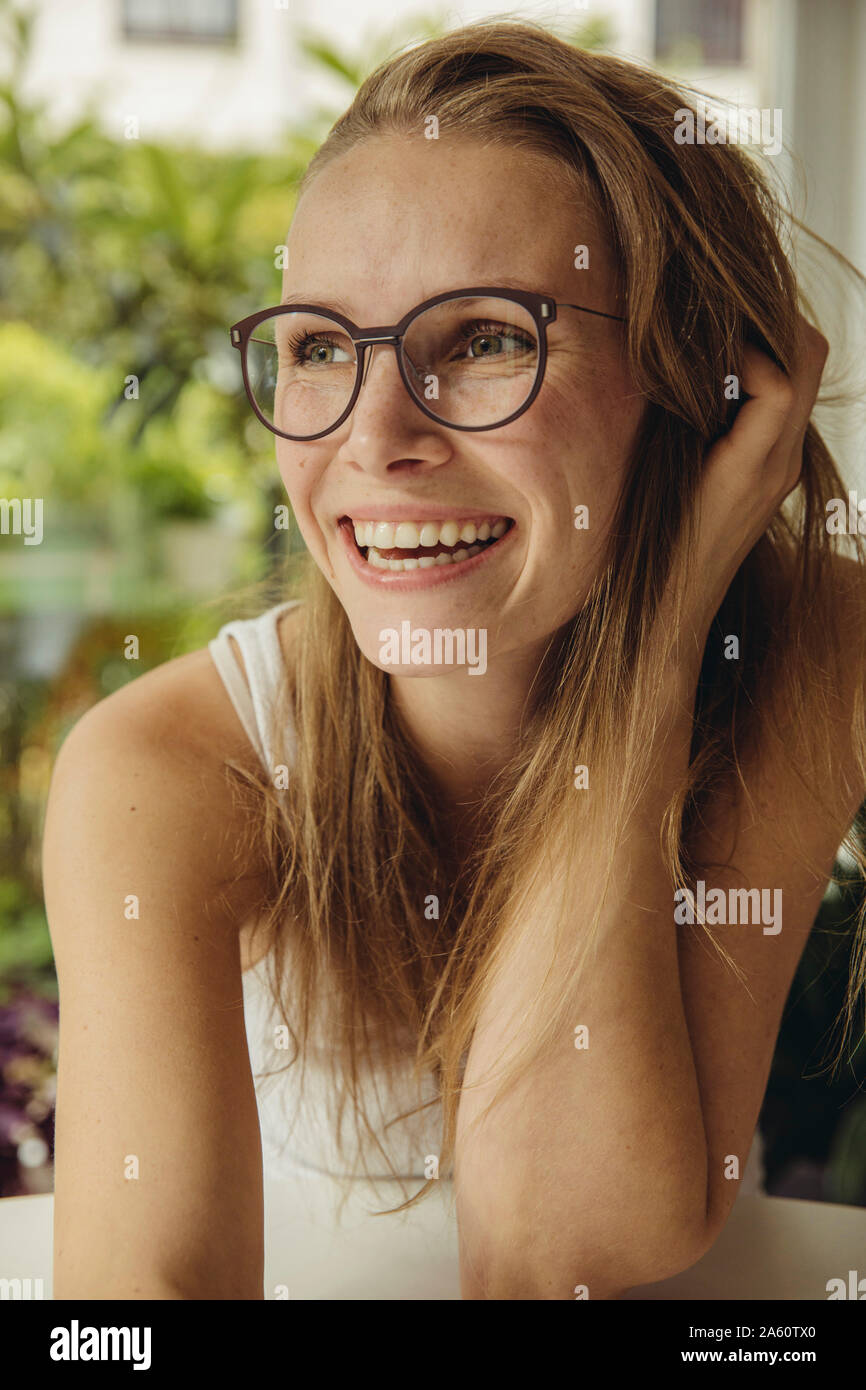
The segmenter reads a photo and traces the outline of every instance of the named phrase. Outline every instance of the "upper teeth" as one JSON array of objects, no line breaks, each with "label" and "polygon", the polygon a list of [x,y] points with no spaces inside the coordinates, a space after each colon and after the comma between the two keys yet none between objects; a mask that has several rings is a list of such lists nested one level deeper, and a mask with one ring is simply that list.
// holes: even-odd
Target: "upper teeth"
[{"label": "upper teeth", "polygon": [[452,547],[459,542],[470,544],[491,539],[499,539],[507,529],[507,520],[499,519],[491,522],[486,520],[477,526],[474,522],[461,523],[451,520],[440,522],[391,522],[357,521],[352,523],[357,544],[361,547],[375,546],[378,550],[399,549],[416,549],[420,547],[433,547],[439,544]]}]

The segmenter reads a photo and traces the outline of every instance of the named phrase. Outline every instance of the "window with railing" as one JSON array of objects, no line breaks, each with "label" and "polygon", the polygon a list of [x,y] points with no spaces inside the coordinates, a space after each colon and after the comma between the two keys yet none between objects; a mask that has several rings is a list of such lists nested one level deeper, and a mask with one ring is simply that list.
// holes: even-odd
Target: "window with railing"
[{"label": "window with railing", "polygon": [[125,38],[133,40],[195,42],[202,43],[234,43],[238,36],[238,0],[122,0],[122,31]]},{"label": "window with railing", "polygon": [[744,0],[656,0],[655,25],[655,54],[657,61],[672,62],[688,56],[698,66],[717,66],[740,65],[744,60]]}]

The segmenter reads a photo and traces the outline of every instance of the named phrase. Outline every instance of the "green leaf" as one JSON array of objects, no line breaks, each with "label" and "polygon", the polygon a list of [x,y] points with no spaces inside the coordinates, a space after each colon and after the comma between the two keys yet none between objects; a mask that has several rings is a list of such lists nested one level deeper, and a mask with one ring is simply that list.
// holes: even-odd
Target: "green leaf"
[{"label": "green leaf", "polygon": [[326,39],[310,31],[298,35],[297,43],[301,53],[331,73],[339,77],[353,88],[357,88],[363,80],[364,75],[357,63],[339,53]]}]

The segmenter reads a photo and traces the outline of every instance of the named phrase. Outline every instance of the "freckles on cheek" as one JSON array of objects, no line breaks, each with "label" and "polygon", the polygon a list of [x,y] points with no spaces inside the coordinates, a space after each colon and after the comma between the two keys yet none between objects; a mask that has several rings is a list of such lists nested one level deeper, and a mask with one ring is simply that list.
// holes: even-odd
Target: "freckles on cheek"
[{"label": "freckles on cheek", "polygon": [[599,407],[603,391],[601,382],[587,381],[585,376],[581,379],[559,379],[551,383],[551,389],[544,399],[543,409],[540,413],[538,434],[551,450],[567,452],[587,442],[593,448],[604,439]]},{"label": "freckles on cheek", "polygon": [[605,421],[599,414],[597,401],[584,390],[560,388],[550,393],[540,417],[540,427],[526,443],[526,458],[532,462],[527,470],[536,482],[540,479],[545,482],[548,489],[559,485],[571,491],[574,485],[584,488],[598,472],[599,462],[604,460],[610,445]]},{"label": "freckles on cheek", "polygon": [[308,549],[317,554],[325,549],[327,543],[314,514],[315,487],[318,474],[310,465],[313,461],[309,452],[278,450],[277,457],[278,470],[294,520]]},{"label": "freckles on cheek", "polygon": [[591,464],[596,471],[602,470],[606,485],[620,478],[626,466],[644,407],[627,383],[617,374],[598,372],[588,384],[583,383],[580,390],[572,395],[570,420],[571,438],[575,442],[577,459]]},{"label": "freckles on cheek", "polygon": [[619,494],[626,457],[624,422],[621,416],[622,405],[608,383],[582,384],[577,389],[559,382],[545,404],[544,427],[527,446],[527,458],[532,460],[525,473],[539,497],[544,497],[543,507],[554,519],[564,541],[580,537],[577,549],[568,552],[575,567],[582,572],[594,563],[596,551],[603,542]]},{"label": "freckles on cheek", "polygon": [[614,464],[618,457],[624,459],[631,446],[646,407],[635,383],[625,368],[613,367],[608,370],[596,373],[592,386],[593,406],[600,438],[604,440],[608,455]]},{"label": "freckles on cheek", "polygon": [[301,476],[304,470],[306,460],[304,454],[299,450],[290,446],[284,446],[280,440],[277,445],[276,454],[279,473],[287,489],[291,487],[293,478]]},{"label": "freckles on cheek", "polygon": [[283,450],[278,448],[277,453],[278,470],[284,487],[294,511],[300,515],[310,512],[316,485],[324,466],[317,468],[315,455],[308,451],[290,448]]}]

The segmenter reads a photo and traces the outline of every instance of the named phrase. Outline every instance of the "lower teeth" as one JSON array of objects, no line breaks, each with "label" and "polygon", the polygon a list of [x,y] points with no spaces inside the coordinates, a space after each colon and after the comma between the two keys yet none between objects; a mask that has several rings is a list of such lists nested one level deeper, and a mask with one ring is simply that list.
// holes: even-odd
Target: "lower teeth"
[{"label": "lower teeth", "polygon": [[420,556],[416,558],[398,559],[388,559],[382,556],[376,548],[371,546],[366,549],[366,561],[377,568],[395,571],[407,571],[457,563],[470,558],[484,549],[489,548],[490,543],[476,544],[447,553],[442,552],[435,556]]}]

